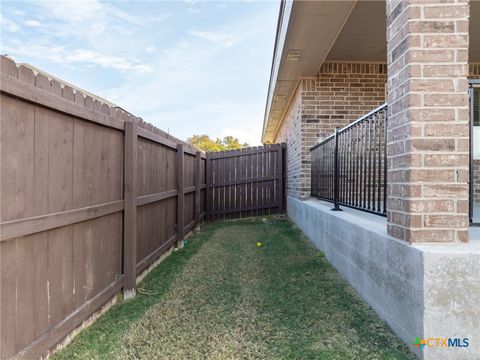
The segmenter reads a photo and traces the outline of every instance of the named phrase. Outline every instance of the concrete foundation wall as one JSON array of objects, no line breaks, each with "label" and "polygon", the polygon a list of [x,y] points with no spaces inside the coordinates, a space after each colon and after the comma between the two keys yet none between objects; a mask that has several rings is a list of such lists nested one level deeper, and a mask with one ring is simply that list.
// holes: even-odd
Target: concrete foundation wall
[{"label": "concrete foundation wall", "polygon": [[[331,204],[314,200],[301,201],[289,196],[287,201],[288,215],[326,256],[329,261],[392,329],[418,355],[426,359],[480,359],[480,273],[480,242],[465,244],[413,246],[389,236],[386,231],[386,219],[378,216],[346,208],[341,212],[331,212]],[[421,352],[411,344],[417,336],[421,338],[457,337],[470,339],[470,346],[466,348],[426,348]]]}]

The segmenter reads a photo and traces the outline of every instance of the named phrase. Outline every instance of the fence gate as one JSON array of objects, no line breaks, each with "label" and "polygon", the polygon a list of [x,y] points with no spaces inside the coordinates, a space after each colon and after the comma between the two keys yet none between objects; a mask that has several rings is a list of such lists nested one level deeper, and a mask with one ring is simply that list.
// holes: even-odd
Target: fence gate
[{"label": "fence gate", "polygon": [[207,219],[212,220],[267,215],[284,212],[285,197],[284,187],[285,183],[284,178],[285,144],[274,144],[257,147],[246,148],[239,150],[207,153],[206,171],[207,179]]}]

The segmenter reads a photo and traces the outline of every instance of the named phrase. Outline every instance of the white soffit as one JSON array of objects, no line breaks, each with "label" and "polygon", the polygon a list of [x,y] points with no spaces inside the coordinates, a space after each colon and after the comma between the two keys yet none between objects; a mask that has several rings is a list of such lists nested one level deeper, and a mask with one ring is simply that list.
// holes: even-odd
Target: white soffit
[{"label": "white soffit", "polygon": [[331,61],[370,62],[377,62],[386,63],[387,59],[386,50],[386,5],[384,1],[363,1],[358,1],[348,20],[334,44],[326,60]]},{"label": "white soffit", "polygon": [[[348,18],[357,0],[347,1],[284,1],[284,13],[277,30],[276,48],[273,62],[262,137],[262,142],[272,142],[279,122],[294,91],[299,78],[307,76],[316,76],[320,65],[326,57]],[[287,61],[290,52],[290,61]]]},{"label": "white soffit", "polygon": [[[262,137],[262,142],[273,142],[278,128],[299,80],[302,77],[316,76],[319,68],[325,60],[330,61],[386,62],[386,26],[385,1],[356,0],[348,1],[314,1],[282,0],[283,16],[280,20],[277,31],[276,48],[273,61],[265,114]],[[470,1],[470,39],[469,60],[473,63],[480,63],[480,1]]]}]

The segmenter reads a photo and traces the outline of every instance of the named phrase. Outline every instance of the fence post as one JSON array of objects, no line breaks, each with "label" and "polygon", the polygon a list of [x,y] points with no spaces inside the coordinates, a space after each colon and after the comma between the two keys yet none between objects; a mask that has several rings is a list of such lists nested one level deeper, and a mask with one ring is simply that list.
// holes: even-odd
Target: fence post
[{"label": "fence post", "polygon": [[195,230],[198,230],[199,225],[200,221],[200,207],[201,181],[200,177],[201,173],[201,153],[200,151],[196,151],[195,166]]},{"label": "fence post", "polygon": [[123,246],[124,259],[123,263],[124,285],[124,298],[129,299],[135,296],[136,277],[137,223],[136,185],[137,159],[137,123],[134,121],[127,121],[125,125],[124,158],[124,223]]},{"label": "fence post", "polygon": [[283,195],[284,197],[283,190],[283,145],[278,143],[277,148],[277,175],[276,173],[277,181],[277,201],[279,212],[282,213],[284,212],[283,203]]},{"label": "fence post", "polygon": [[177,200],[177,240],[176,244],[177,248],[179,247],[183,247],[184,233],[184,153],[183,144],[177,144],[177,193],[178,191]]},{"label": "fence post", "polygon": [[206,155],[206,217],[207,221],[209,221],[213,220],[212,217],[212,187],[211,189],[212,184],[211,163],[211,156],[209,152],[207,152]]},{"label": "fence post", "polygon": [[338,203],[339,199],[339,176],[338,155],[338,134],[339,130],[337,127],[335,130],[334,142],[335,140],[334,151],[334,207],[330,210],[335,211],[342,211],[342,209],[340,208]]}]

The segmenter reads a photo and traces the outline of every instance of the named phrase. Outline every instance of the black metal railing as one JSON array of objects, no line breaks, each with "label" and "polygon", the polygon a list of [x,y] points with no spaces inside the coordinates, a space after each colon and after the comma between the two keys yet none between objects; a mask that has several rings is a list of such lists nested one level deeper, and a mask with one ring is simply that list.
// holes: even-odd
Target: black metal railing
[{"label": "black metal railing", "polygon": [[350,207],[385,216],[386,212],[386,142],[387,104],[384,104],[345,127],[341,129],[336,129],[335,133],[311,148],[311,196],[334,203],[334,210],[340,210],[339,205]]}]

